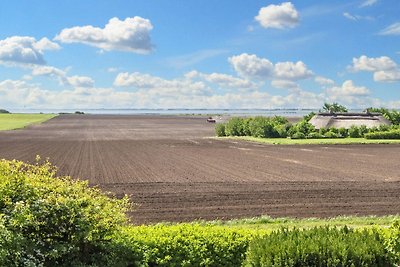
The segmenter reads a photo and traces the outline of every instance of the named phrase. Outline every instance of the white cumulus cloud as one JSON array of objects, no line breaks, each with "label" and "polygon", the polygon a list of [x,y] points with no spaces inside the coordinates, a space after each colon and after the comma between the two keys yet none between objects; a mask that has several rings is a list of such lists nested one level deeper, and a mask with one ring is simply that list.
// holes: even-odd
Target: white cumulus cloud
[{"label": "white cumulus cloud", "polygon": [[85,76],[68,76],[66,71],[57,68],[52,66],[36,66],[32,68],[32,75],[35,76],[47,76],[52,77],[58,79],[59,83],[62,85],[67,85],[75,87],[93,87],[94,85],[94,81],[92,78]]},{"label": "white cumulus cloud", "polygon": [[276,78],[284,80],[299,80],[308,78],[312,76],[313,76],[313,72],[307,69],[307,66],[301,61],[299,61],[295,63],[293,62],[279,62],[275,64],[275,70],[274,68],[275,76]]},{"label": "white cumulus cloud", "polygon": [[273,75],[273,65],[268,59],[260,58],[255,55],[250,55],[246,53],[236,56],[231,56],[228,60],[235,70],[240,76],[261,79],[265,79]]},{"label": "white cumulus cloud", "polygon": [[44,59],[44,50],[55,50],[60,49],[60,46],[46,38],[43,38],[37,41],[34,37],[24,36],[12,36],[0,41],[0,62],[4,64],[15,64],[42,65],[46,63]]},{"label": "white cumulus cloud", "polygon": [[367,87],[361,86],[355,86],[352,80],[346,80],[340,87],[338,86],[330,87],[332,88],[327,89],[328,94],[331,96],[335,97],[335,99],[340,99],[341,97],[352,96],[366,96],[370,94],[370,92]]},{"label": "white cumulus cloud", "polygon": [[263,7],[259,10],[259,14],[255,18],[260,24],[263,28],[273,28],[277,29],[292,28],[296,26],[299,22],[299,13],[291,2],[285,2],[279,5],[273,5],[273,4]]},{"label": "white cumulus cloud", "polygon": [[278,62],[274,65],[272,62],[265,58],[262,58],[244,53],[240,55],[233,56],[228,59],[232,66],[239,76],[249,79],[254,79],[263,81],[266,80],[272,80],[271,85],[277,88],[285,88],[289,89],[298,88],[298,85],[294,82],[300,80],[309,78],[314,75],[312,71],[308,69],[306,65],[302,61],[294,62]]},{"label": "white cumulus cloud", "polygon": [[150,32],[153,28],[150,20],[136,16],[132,18],[126,18],[125,20],[121,20],[115,17],[109,20],[109,21],[104,28],[95,27],[90,25],[86,26],[79,26],[63,29],[54,39],[66,43],[81,43],[89,45],[108,51],[115,50],[133,52],[143,54],[151,52],[152,48]]},{"label": "white cumulus cloud", "polygon": [[400,69],[397,64],[397,63],[393,61],[390,57],[385,56],[374,58],[370,58],[364,55],[359,58],[353,58],[353,65],[349,67],[350,70],[359,71],[364,71],[373,72],[374,81],[381,82],[396,82],[400,81]]},{"label": "white cumulus cloud", "polygon": [[379,71],[375,72],[373,76],[375,81],[382,82],[400,82],[400,70],[398,69],[390,71]]},{"label": "white cumulus cloud", "polygon": [[353,58],[353,66],[350,68],[355,71],[369,71],[371,72],[385,70],[389,70],[393,69],[397,67],[397,64],[389,57],[385,56],[374,58],[370,58],[364,55],[360,56],[362,57],[357,58]]},{"label": "white cumulus cloud", "polygon": [[370,90],[363,86],[356,86],[351,80],[347,80],[340,86],[334,86],[326,90],[326,102],[339,102],[344,104],[348,106],[355,107],[378,106],[382,105],[376,105],[380,100],[370,97]]}]

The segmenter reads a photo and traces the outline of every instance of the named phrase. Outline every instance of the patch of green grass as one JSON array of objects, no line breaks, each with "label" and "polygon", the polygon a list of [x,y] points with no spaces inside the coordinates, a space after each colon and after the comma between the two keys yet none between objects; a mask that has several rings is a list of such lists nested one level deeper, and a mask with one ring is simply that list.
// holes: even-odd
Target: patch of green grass
[{"label": "patch of green grass", "polygon": [[23,128],[29,125],[41,123],[50,119],[56,116],[58,116],[54,114],[0,114],[0,131],[3,130],[11,130]]},{"label": "patch of green grass", "polygon": [[253,142],[270,144],[279,145],[309,145],[316,144],[314,145],[320,144],[324,145],[333,144],[331,145],[338,144],[400,144],[400,139],[376,139],[354,138],[337,138],[327,139],[329,138],[323,139],[301,139],[279,138],[260,138],[245,136],[239,137],[222,137],[226,139],[231,139],[249,141]]},{"label": "patch of green grass", "polygon": [[378,226],[385,228],[390,226],[395,221],[400,219],[400,215],[390,215],[388,216],[365,216],[361,217],[357,216],[341,216],[323,219],[319,218],[306,218],[302,219],[290,218],[272,218],[268,216],[264,216],[252,218],[237,219],[226,221],[217,220],[208,222],[203,222],[203,224],[225,226],[236,228],[258,229],[269,230],[276,230],[283,227],[288,228],[299,228],[303,229],[324,226],[346,226],[354,228],[366,228]]}]

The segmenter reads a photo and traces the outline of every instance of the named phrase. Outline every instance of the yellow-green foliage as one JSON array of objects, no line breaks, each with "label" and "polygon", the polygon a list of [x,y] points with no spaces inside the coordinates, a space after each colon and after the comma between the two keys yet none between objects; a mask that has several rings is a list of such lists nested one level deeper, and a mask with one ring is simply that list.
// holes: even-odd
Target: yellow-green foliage
[{"label": "yellow-green foliage", "polygon": [[51,114],[0,114],[0,130],[11,130],[16,129],[23,128],[29,125],[34,124],[40,123],[48,120],[56,116],[57,115]]},{"label": "yellow-green foliage", "polygon": [[164,225],[161,224],[153,226],[142,226],[126,228],[121,239],[127,247],[133,248],[132,255],[135,255],[136,265],[149,266],[240,266],[244,259],[248,244],[255,236],[265,235],[267,231],[254,231],[247,229],[236,229],[227,227],[193,224]]},{"label": "yellow-green foliage", "polygon": [[48,162],[42,165],[29,165],[22,162],[1,160],[0,167],[0,266],[59,266],[88,265],[96,263],[106,263],[111,253],[109,243],[119,226],[126,222],[125,211],[129,208],[127,198],[120,200],[111,198],[94,188],[89,188],[87,182],[73,180],[68,177],[55,178],[55,171]]}]

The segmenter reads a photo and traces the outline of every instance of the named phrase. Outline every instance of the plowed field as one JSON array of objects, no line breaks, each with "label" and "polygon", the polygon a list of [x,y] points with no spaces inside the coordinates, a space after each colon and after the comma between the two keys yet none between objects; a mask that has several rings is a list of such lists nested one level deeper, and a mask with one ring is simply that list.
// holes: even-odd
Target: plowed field
[{"label": "plowed field", "polygon": [[343,145],[275,146],[209,138],[214,135],[214,124],[208,124],[203,117],[166,116],[62,115],[40,125],[31,126],[22,130],[0,132],[0,158],[17,159],[33,162],[37,154],[58,166],[60,175],[70,175],[75,178],[88,179],[90,183],[117,194],[129,194],[138,207],[130,213],[134,223],[143,223],[166,221],[188,221],[196,219],[225,219],[269,215],[275,217],[328,217],[340,215],[380,215],[400,213],[400,145]]}]

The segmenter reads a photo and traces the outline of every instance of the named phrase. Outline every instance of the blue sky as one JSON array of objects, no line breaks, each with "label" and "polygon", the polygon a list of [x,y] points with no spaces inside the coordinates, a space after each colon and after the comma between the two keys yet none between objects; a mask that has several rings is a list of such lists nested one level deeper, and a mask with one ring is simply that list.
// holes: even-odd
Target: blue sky
[{"label": "blue sky", "polygon": [[376,106],[400,108],[400,9],[399,0],[309,1],[234,1],[228,0],[148,1],[34,1],[1,1],[0,6],[0,107],[12,109],[27,108],[234,108],[319,108],[325,102],[338,102],[350,107],[361,108]]}]

